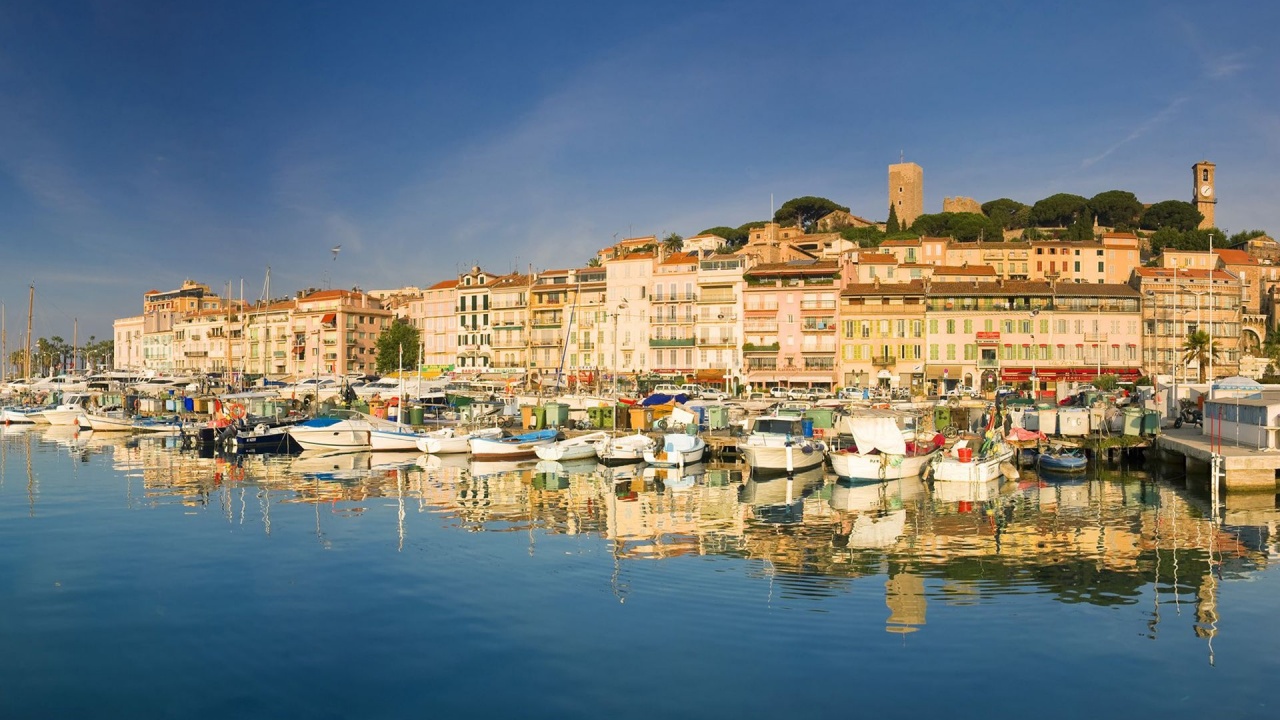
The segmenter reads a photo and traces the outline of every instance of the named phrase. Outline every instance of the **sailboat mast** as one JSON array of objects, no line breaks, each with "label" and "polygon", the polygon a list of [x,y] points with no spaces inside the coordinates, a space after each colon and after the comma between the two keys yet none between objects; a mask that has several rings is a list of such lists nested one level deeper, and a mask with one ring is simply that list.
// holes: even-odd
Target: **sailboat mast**
[{"label": "sailboat mast", "polygon": [[7,309],[3,303],[0,303],[0,383],[6,382],[7,378],[7,367],[8,363],[7,348],[7,332],[6,323]]},{"label": "sailboat mast", "polygon": [[24,376],[31,379],[31,346],[32,324],[34,297],[34,283],[30,284],[29,305],[25,343],[24,366]]},{"label": "sailboat mast", "polygon": [[79,350],[78,341],[78,318],[73,318],[73,351],[71,372],[75,373],[78,369]]}]

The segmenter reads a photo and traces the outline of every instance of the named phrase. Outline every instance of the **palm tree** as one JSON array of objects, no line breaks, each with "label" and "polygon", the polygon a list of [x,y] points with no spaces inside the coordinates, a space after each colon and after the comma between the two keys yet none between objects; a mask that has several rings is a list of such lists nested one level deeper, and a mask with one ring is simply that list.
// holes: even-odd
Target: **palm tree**
[{"label": "palm tree", "polygon": [[1183,363],[1189,363],[1194,359],[1198,366],[1199,382],[1204,384],[1206,367],[1210,359],[1217,360],[1219,356],[1219,348],[1216,341],[1211,342],[1210,337],[1206,331],[1198,329],[1188,334],[1182,349],[1184,353]]},{"label": "palm tree", "polygon": [[662,243],[663,248],[670,254],[682,250],[684,238],[678,234],[673,232],[668,234],[663,238]]}]

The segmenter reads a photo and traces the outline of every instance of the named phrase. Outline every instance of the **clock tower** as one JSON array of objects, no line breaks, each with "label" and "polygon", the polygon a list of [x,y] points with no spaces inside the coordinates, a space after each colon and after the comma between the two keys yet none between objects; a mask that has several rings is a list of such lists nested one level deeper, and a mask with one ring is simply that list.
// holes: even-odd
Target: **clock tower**
[{"label": "clock tower", "polygon": [[1200,230],[1215,226],[1216,189],[1215,184],[1215,165],[1207,161],[1202,161],[1193,165],[1193,197],[1192,204],[1203,216],[1203,220],[1199,226]]}]

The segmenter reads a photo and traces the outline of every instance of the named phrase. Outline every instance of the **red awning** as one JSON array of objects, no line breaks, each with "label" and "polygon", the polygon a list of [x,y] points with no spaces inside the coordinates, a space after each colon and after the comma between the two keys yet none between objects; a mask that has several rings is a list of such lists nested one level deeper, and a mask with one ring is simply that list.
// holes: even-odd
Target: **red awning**
[{"label": "red awning", "polygon": [[332,326],[336,324],[336,313],[328,313],[323,316],[321,321],[322,325]]}]

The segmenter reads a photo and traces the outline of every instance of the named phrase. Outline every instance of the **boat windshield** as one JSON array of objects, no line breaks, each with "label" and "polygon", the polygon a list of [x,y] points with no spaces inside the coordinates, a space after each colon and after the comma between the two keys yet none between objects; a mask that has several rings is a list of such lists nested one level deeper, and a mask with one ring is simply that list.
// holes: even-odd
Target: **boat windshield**
[{"label": "boat windshield", "polygon": [[755,423],[754,432],[759,433],[767,433],[800,435],[802,430],[801,423],[797,420],[778,418],[761,418]]}]

